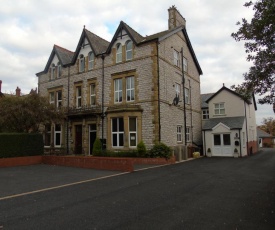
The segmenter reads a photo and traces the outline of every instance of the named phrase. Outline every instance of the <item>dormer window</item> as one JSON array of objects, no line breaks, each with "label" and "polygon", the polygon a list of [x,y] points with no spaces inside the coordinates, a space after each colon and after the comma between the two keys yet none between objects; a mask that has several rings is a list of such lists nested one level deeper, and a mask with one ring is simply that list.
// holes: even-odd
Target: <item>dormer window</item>
[{"label": "dormer window", "polygon": [[61,65],[59,61],[57,64],[57,78],[60,78],[61,76]]},{"label": "dormer window", "polygon": [[116,63],[122,62],[122,46],[119,42],[116,46]]},{"label": "dormer window", "polygon": [[88,69],[90,70],[94,68],[94,53],[91,51],[88,55],[88,60],[89,64]]},{"label": "dormer window", "polygon": [[126,42],[126,60],[132,60],[133,54],[132,56],[132,51],[133,45],[132,40],[131,42],[130,40]]},{"label": "dormer window", "polygon": [[224,103],[215,103],[214,106],[214,114],[217,115],[225,115],[225,110]]},{"label": "dormer window", "polygon": [[52,64],[51,67],[51,74],[50,78],[51,80],[55,79],[55,64]]},{"label": "dormer window", "polygon": [[85,59],[82,53],[79,57],[79,72],[84,72],[85,68]]}]

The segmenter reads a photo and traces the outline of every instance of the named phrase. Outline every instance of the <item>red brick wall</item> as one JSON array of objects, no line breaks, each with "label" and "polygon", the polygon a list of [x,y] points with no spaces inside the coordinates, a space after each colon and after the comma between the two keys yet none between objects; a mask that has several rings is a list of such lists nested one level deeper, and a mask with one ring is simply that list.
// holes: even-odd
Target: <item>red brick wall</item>
[{"label": "red brick wall", "polygon": [[255,154],[258,150],[258,146],[257,141],[250,141],[252,142],[248,142],[248,155],[250,155],[250,150],[252,146],[252,154]]},{"label": "red brick wall", "polygon": [[6,167],[21,166],[28,165],[41,164],[42,162],[42,156],[29,156],[25,157],[21,157],[9,158],[4,158],[0,159],[0,167]]}]

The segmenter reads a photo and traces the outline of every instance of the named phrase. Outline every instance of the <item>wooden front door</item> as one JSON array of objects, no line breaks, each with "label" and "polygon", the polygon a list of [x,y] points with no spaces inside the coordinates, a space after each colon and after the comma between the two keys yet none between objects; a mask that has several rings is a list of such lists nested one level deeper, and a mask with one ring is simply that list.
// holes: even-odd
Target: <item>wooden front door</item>
[{"label": "wooden front door", "polygon": [[75,128],[75,154],[82,154],[82,125],[76,125]]}]

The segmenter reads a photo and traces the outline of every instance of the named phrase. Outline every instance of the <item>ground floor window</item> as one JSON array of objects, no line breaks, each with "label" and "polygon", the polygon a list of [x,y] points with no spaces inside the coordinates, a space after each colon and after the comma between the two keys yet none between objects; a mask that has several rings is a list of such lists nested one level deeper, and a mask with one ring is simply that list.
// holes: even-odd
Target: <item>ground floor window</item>
[{"label": "ground floor window", "polygon": [[46,124],[45,126],[44,139],[44,146],[48,146],[47,147],[51,146],[51,126],[50,124]]},{"label": "ground floor window", "polygon": [[191,138],[190,140],[190,127],[186,127],[186,141],[189,142],[190,142]]},{"label": "ground floor window", "polygon": [[137,145],[137,121],[136,117],[130,117],[129,120],[129,146],[132,147],[136,147]]},{"label": "ground floor window", "polygon": [[54,147],[61,147],[61,125],[59,124],[55,124],[54,129]]},{"label": "ground floor window", "polygon": [[229,146],[231,145],[231,141],[230,134],[214,134],[214,145],[217,146],[223,145],[225,146]]},{"label": "ground floor window", "polygon": [[124,122],[122,117],[118,118],[112,118],[112,146],[115,147],[123,147],[124,145]]},{"label": "ground floor window", "polygon": [[177,142],[182,142],[182,127],[183,126],[179,125],[177,127]]}]

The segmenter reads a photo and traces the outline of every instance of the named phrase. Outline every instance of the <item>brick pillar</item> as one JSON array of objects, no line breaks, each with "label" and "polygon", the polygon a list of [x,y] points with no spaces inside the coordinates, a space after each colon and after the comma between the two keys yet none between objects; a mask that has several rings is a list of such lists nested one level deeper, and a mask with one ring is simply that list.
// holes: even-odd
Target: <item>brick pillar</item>
[{"label": "brick pillar", "polygon": [[20,97],[21,93],[21,90],[18,86],[16,89],[16,96],[19,97]]}]

